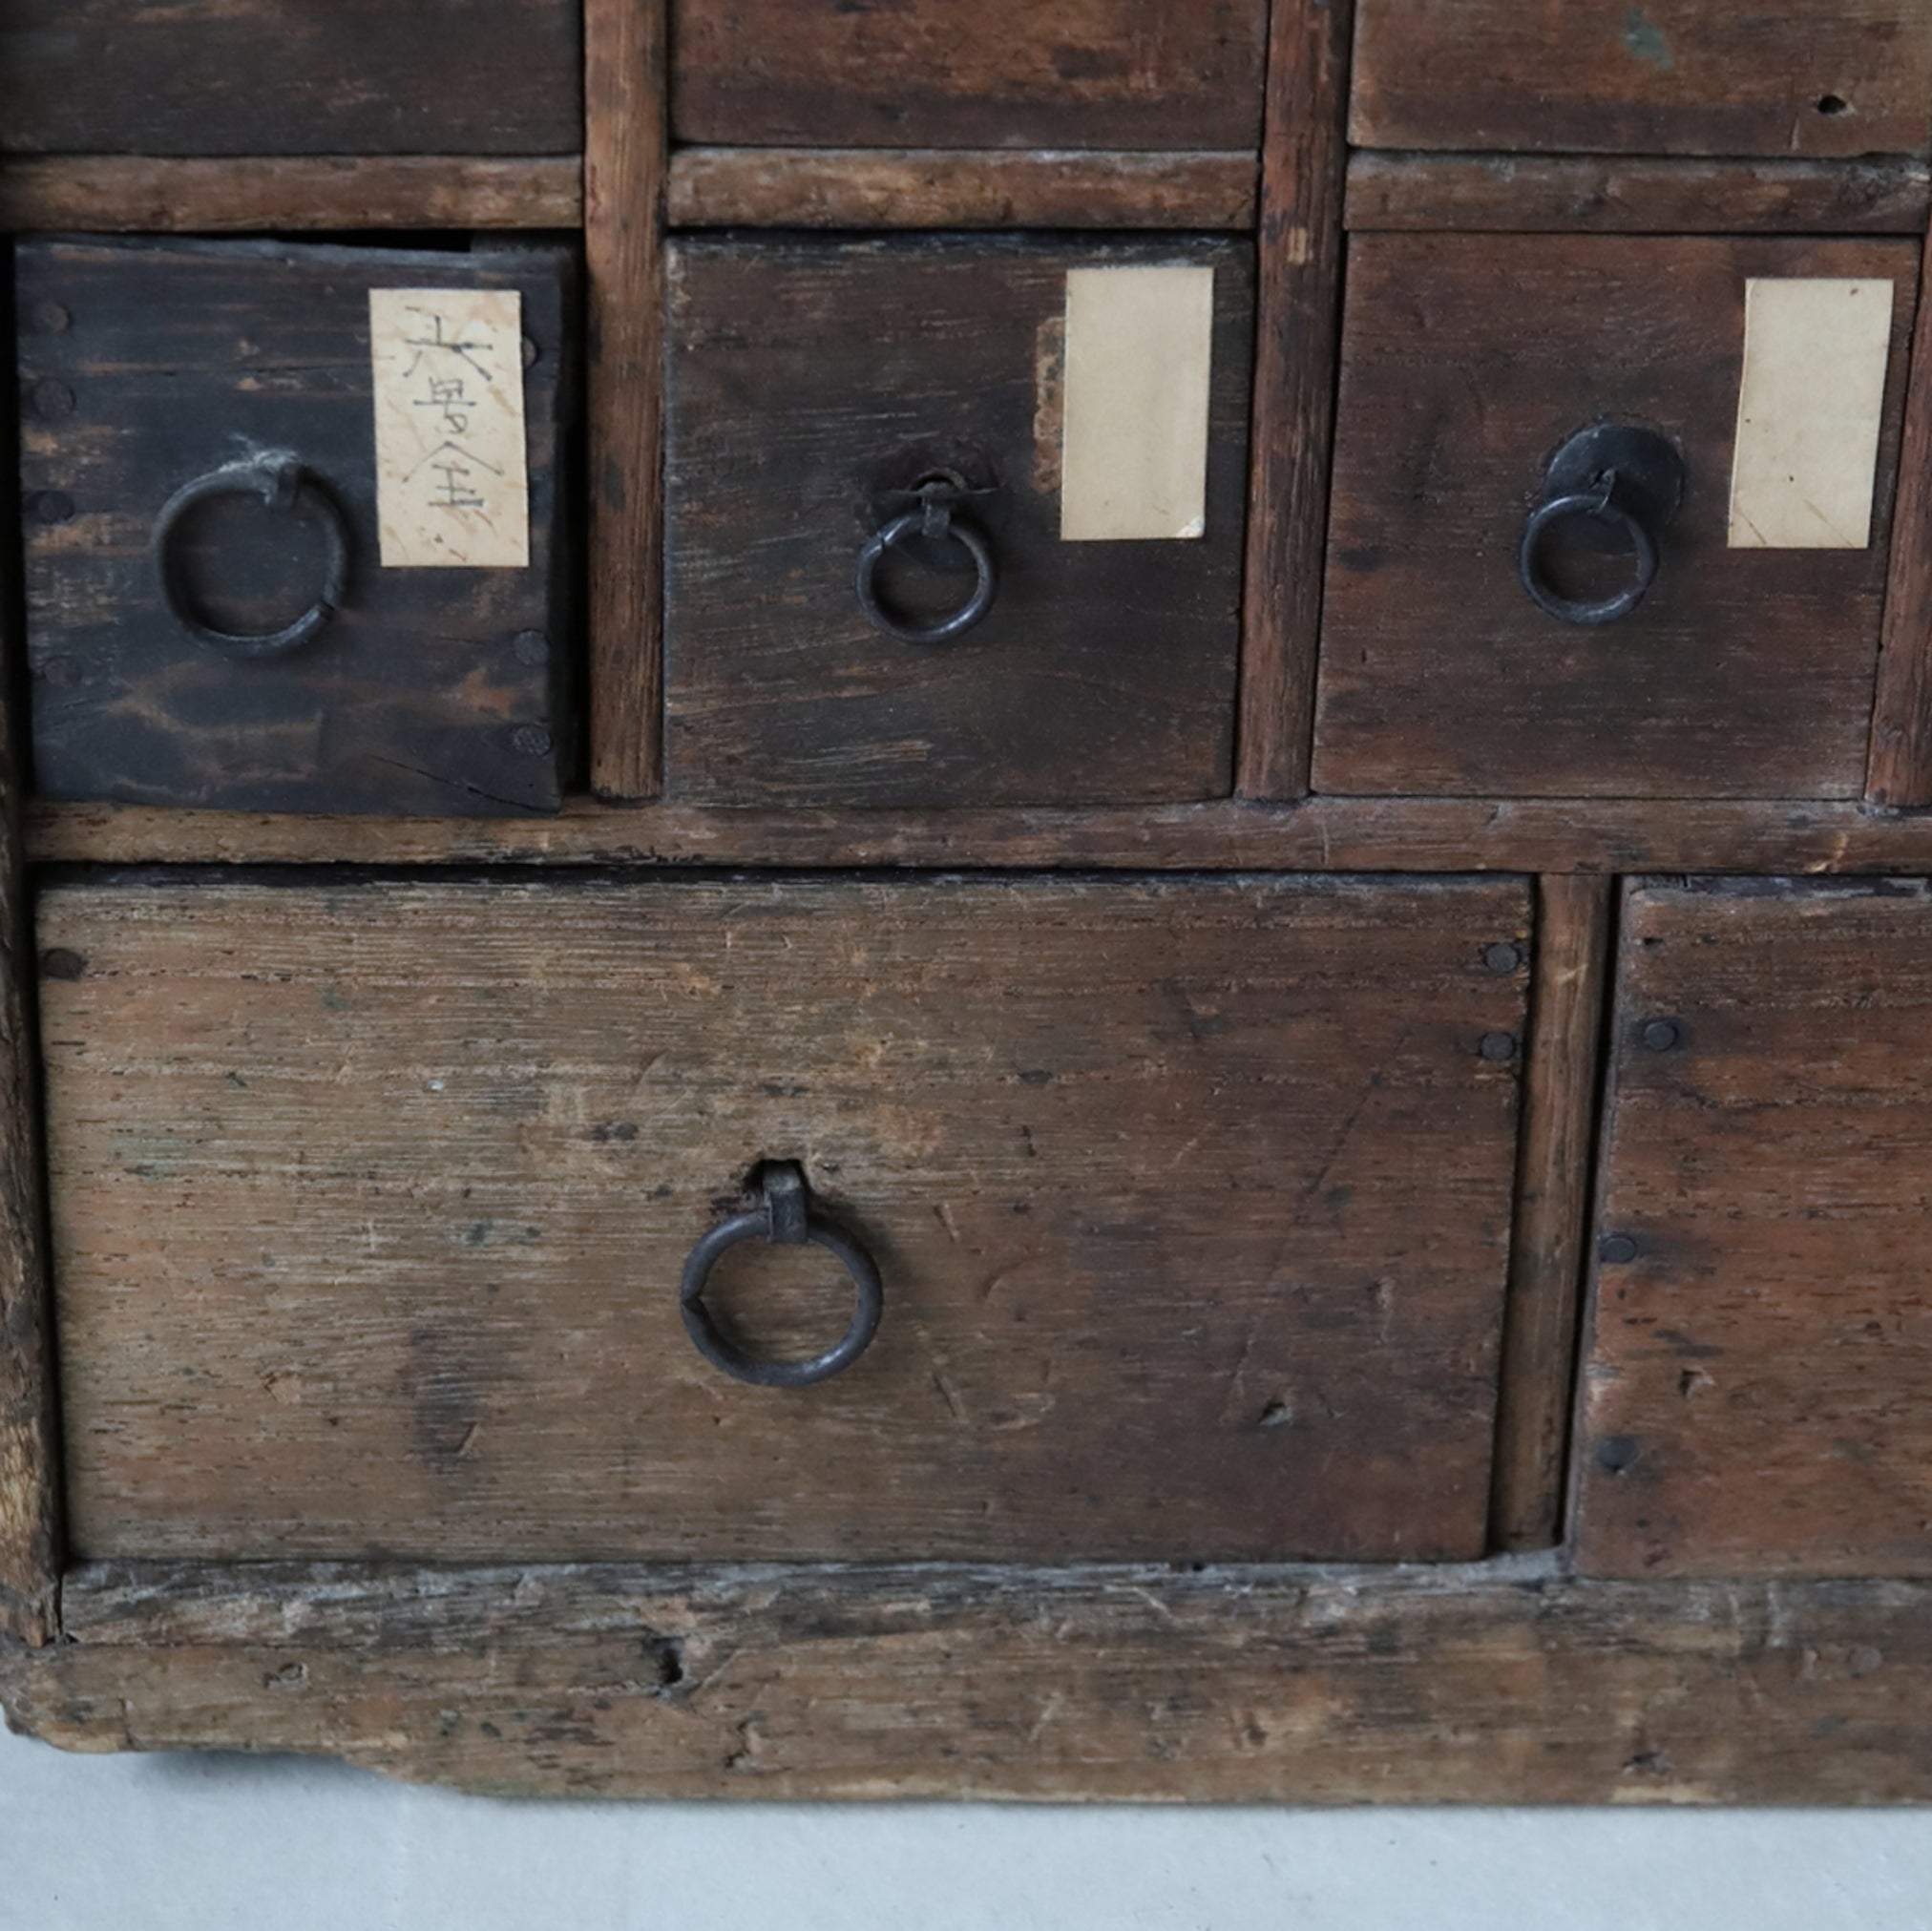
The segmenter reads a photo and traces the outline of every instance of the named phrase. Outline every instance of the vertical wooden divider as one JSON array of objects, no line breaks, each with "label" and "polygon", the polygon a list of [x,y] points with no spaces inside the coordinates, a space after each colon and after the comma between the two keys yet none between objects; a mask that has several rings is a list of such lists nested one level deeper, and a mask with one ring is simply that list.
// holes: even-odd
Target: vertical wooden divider
[{"label": "vertical wooden divider", "polygon": [[1611,939],[1613,881],[1606,877],[1559,875],[1540,880],[1530,1031],[1521,1127],[1518,1195],[1509,1275],[1492,1499],[1492,1543],[1502,1551],[1549,1546],[1560,1534],[1590,1188]]},{"label": "vertical wooden divider", "polygon": [[1258,307],[1244,628],[1235,788],[1243,797],[1298,800],[1308,787],[1336,385],[1349,61],[1354,0],[1272,0],[1260,204]]},{"label": "vertical wooden divider", "polygon": [[661,443],[662,205],[668,149],[666,93],[666,0],[585,0],[585,86],[584,220],[588,288],[590,779],[594,790],[612,799],[650,799],[661,790],[662,594]]},{"label": "vertical wooden divider", "polygon": [[[39,1121],[39,1059],[33,1011],[34,950],[24,864],[25,673],[16,549],[0,544],[0,1634],[38,1645],[52,1641],[57,1631],[60,1546],[51,1322],[46,1275],[42,1143]],[[18,465],[11,413],[0,435],[0,529],[19,529]],[[0,243],[0,342],[12,344],[12,250]]]},{"label": "vertical wooden divider", "polygon": [[1916,318],[1890,556],[1888,584],[1865,795],[1873,805],[1905,808],[1932,806],[1932,243],[1922,259],[1920,300]]}]

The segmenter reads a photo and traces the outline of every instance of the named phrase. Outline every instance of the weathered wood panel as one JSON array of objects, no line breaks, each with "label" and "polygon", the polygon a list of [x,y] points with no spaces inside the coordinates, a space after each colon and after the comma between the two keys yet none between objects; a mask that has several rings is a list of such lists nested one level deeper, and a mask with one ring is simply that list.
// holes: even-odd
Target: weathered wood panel
[{"label": "weathered wood panel", "polygon": [[1064,0],[1046,8],[1032,0],[672,0],[672,126],[679,140],[768,145],[990,148],[1254,149],[1261,120],[1267,0]]},{"label": "weathered wood panel", "polygon": [[[248,809],[491,813],[556,809],[572,758],[567,676],[577,598],[563,535],[569,472],[560,450],[575,365],[567,258],[556,249],[452,252],[374,250],[278,243],[86,241],[29,244],[18,258],[29,630],[35,785],[45,795]],[[379,547],[368,290],[421,287],[514,289],[521,295],[530,506],[528,568],[385,568]],[[237,660],[202,646],[167,611],[150,547],[163,504],[193,480],[266,451],[284,452],[320,477],[348,525],[347,597],[315,640],[284,657]],[[235,631],[270,632],[310,604],[323,578],[322,541],[313,526],[235,495],[205,505],[179,543],[213,621]]]},{"label": "weathered wood panel", "polygon": [[[1096,804],[1211,797],[1228,789],[1239,630],[1253,286],[1252,249],[1230,241],[1068,241],[950,238],[879,242],[679,241],[671,250],[667,486],[667,794],[680,800],[737,805]],[[1211,267],[1215,278],[1206,525],[1200,541],[1066,542],[1060,538],[1063,323],[1069,269],[1146,264]],[[986,534],[999,575],[998,600],[983,623],[948,645],[910,646],[872,628],[853,589],[860,550],[927,473],[952,472],[976,491],[964,512]],[[891,592],[922,622],[963,601],[974,580],[963,551],[949,543],[923,568],[894,560]]]},{"label": "weathered wood panel", "polygon": [[583,165],[575,154],[507,158],[466,157],[252,157],[244,158],[161,158],[129,156],[36,157],[0,157],[0,228],[16,231],[169,232],[199,233],[403,228],[494,230],[575,228],[582,222]]},{"label": "weathered wood panel", "polygon": [[1350,229],[1472,232],[1578,231],[1674,234],[1767,232],[1923,235],[1932,202],[1932,171],[1917,160],[1818,161],[1360,153],[1350,157],[1345,220]]},{"label": "weathered wood panel", "polygon": [[[51,886],[40,902],[52,1189],[74,1542],[82,1554],[578,1556],[1467,1557],[1483,1544],[1524,984],[1484,963],[1491,946],[1527,947],[1528,896],[1520,882],[1176,881],[179,883]],[[873,1249],[886,1278],[886,1325],[858,1365],[808,1391],[757,1390],[722,1377],[686,1343],[676,1305],[682,1258],[756,1162],[798,1160],[817,1195]],[[843,1327],[850,1295],[819,1265],[740,1270],[731,1305],[761,1339],[805,1354]]]},{"label": "weathered wood panel", "polygon": [[1583,1390],[1579,1478],[1580,1562],[1594,1573],[1629,1574],[1932,1574],[1932,1308],[1922,1241],[1932,1173],[1932,893],[1922,884],[1739,882],[1633,887],[1625,902],[1613,1070],[1596,1227],[1593,1322]]},{"label": "weathered wood panel", "polygon": [[1141,227],[1211,230],[1250,228],[1255,220],[1258,163],[1253,152],[1042,152],[691,147],[671,155],[667,187],[667,219],[676,227],[772,226],[817,228]]},{"label": "weathered wood panel", "polygon": [[1611,929],[1611,882],[1598,877],[1544,877],[1538,884],[1535,970],[1524,1090],[1521,1159],[1503,1343],[1492,1520],[1493,1543],[1507,1550],[1544,1548],[1557,1541],[1565,1488],[1567,1436],[1573,1402],[1580,1308]]},{"label": "weathered wood panel", "polygon": [[1748,8],[1721,0],[1361,0],[1352,137],[1363,146],[1739,156],[1855,157],[1880,153],[1922,154],[1932,146],[1932,16],[1919,0],[1761,0]]},{"label": "weathered wood panel", "polygon": [[[1352,245],[1314,764],[1314,787],[1334,792],[1627,796],[1855,797],[1862,795],[1919,252],[1907,241],[1369,235]],[[1741,376],[1748,278],[1880,278],[1895,284],[1895,327],[1871,545],[1861,550],[1729,549],[1728,501]],[[1517,551],[1549,457],[1574,431],[1606,420],[1659,429],[1681,450],[1689,475],[1681,517],[1659,539],[1663,568],[1635,614],[1597,629],[1563,623],[1534,604],[1518,579]]]},{"label": "weathered wood panel", "polygon": [[84,1567],[66,1585],[75,1640],[35,1654],[0,1648],[0,1691],[17,1727],[77,1750],[249,1747],[327,1753],[397,1775],[499,1793],[816,1798],[949,1797],[1171,1801],[1868,1804],[1932,1799],[1932,1592],[1913,1583],[1573,1584],[1541,1562],[1446,1570],[764,1568],[733,1573],[597,1568],[404,1572],[272,1565],[242,1571]]},{"label": "weathered wood panel", "polygon": [[1259,309],[1253,389],[1252,462],[1235,789],[1244,796],[1295,800],[1308,787],[1335,408],[1334,366],[1340,316],[1344,132],[1354,0],[1275,0],[1272,10],[1259,250]]},{"label": "weathered wood panel", "polygon": [[507,155],[570,153],[579,148],[581,84],[578,9],[572,0],[336,0],[292,8],[282,0],[184,0],[159,7],[141,0],[9,0],[0,16],[0,148],[26,154],[247,155],[370,153]]}]

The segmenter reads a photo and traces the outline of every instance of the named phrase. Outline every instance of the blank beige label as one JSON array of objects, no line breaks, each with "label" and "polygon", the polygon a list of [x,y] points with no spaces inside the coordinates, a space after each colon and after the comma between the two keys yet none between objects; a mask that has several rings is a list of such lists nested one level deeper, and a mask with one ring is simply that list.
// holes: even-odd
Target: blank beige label
[{"label": "blank beige label", "polygon": [[529,514],[520,299],[517,290],[378,289],[369,294],[381,558],[384,567],[526,567],[529,562]]},{"label": "blank beige label", "polygon": [[1894,308],[1894,286],[1888,280],[1760,279],[1748,282],[1745,356],[1734,454],[1729,541],[1732,548],[1864,549],[1869,545]]},{"label": "blank beige label", "polygon": [[1060,535],[1066,541],[1200,539],[1205,534],[1214,270],[1203,267],[1122,267],[1069,270],[1067,279]]}]

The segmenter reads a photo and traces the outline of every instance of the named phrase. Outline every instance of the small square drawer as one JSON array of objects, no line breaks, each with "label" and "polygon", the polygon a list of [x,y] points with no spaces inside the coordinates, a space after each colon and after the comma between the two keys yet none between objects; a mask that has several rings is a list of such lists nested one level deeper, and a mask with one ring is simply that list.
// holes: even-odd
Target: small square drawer
[{"label": "small square drawer", "polygon": [[1602,1575],[1932,1575],[1932,1301],[1927,1297],[1926,1222],[1932,1192],[1932,892],[1923,881],[1734,881],[1641,882],[1627,892],[1596,1236],[1593,1330],[1587,1345],[1581,1411],[1578,1518],[1580,1565]]},{"label": "small square drawer", "polygon": [[1922,153],[1932,144],[1932,12],[1919,0],[1358,0],[1352,136],[1358,144],[1409,149],[1564,151],[1787,157]]},{"label": "small square drawer", "polygon": [[29,242],[17,254],[28,638],[35,785],[45,796],[234,809],[494,816],[557,808],[571,751],[567,669],[577,619],[564,529],[563,442],[573,391],[572,260],[562,249],[421,252],[247,242],[85,241]]},{"label": "small square drawer", "polygon": [[528,155],[573,153],[581,147],[581,48],[578,0],[320,0],[300,6],[270,0],[7,0],[0,11],[0,153],[243,156],[384,154]]},{"label": "small square drawer", "polygon": [[672,250],[667,436],[666,789],[676,798],[715,804],[898,806],[1111,804],[1199,800],[1228,790],[1240,611],[1252,321],[1252,247],[1210,241],[1103,243],[944,238],[873,242],[683,241]]},{"label": "small square drawer", "polygon": [[70,1539],[82,1557],[737,1558],[1471,1558],[1483,1549],[1529,935],[1522,881],[1314,878],[490,880],[74,879],[49,885],[38,909]]},{"label": "small square drawer", "polygon": [[892,148],[1254,149],[1260,137],[1267,22],[1267,0],[1081,0],[1078,6],[1044,6],[1034,0],[671,0],[672,111],[676,137],[696,142]]},{"label": "small square drawer", "polygon": [[1537,236],[1361,237],[1351,246],[1313,770],[1315,788],[1332,793],[1552,796],[1841,798],[1862,795],[1919,253],[1916,242]]}]

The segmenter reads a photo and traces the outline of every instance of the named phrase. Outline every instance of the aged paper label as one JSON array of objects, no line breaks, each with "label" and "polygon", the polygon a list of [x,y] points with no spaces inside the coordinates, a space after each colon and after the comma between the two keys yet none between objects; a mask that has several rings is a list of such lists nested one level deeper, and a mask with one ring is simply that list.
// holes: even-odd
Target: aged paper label
[{"label": "aged paper label", "polygon": [[1732,548],[1864,549],[1869,545],[1894,308],[1894,286],[1890,281],[1840,279],[1753,279],[1747,283],[1745,353],[1733,463],[1729,538]]},{"label": "aged paper label", "polygon": [[1205,535],[1214,277],[1210,267],[1125,266],[1069,270],[1066,285],[1060,535],[1066,541],[1199,539]]},{"label": "aged paper label", "polygon": [[516,290],[438,289],[372,289],[369,295],[381,559],[385,568],[525,567],[529,564],[529,511],[520,296]]}]

